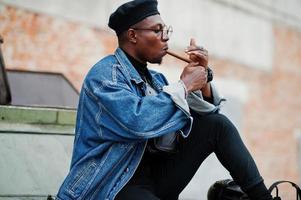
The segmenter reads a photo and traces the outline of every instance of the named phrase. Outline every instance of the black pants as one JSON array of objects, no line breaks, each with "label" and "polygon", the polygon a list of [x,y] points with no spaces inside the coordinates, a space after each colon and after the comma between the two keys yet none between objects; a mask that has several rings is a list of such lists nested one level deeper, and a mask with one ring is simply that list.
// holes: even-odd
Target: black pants
[{"label": "black pants", "polygon": [[193,112],[194,121],[192,130],[187,139],[180,139],[179,152],[174,154],[166,155],[155,155],[145,154],[137,170],[132,178],[128,183],[118,194],[116,198],[118,200],[177,200],[180,193],[190,181],[203,161],[213,152],[214,152],[221,163],[230,173],[233,178],[245,191],[257,184],[263,181],[258,171],[255,163],[242,141],[237,130],[228,118],[220,114],[213,114],[201,116]]}]

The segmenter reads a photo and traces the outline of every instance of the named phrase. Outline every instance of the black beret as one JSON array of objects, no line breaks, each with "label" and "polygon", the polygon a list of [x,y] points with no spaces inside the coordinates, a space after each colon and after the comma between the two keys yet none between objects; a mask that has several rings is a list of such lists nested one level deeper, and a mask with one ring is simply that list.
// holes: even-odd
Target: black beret
[{"label": "black beret", "polygon": [[118,35],[129,28],[133,25],[146,18],[153,15],[160,14],[157,8],[157,4],[158,4],[157,0],[135,0],[126,3],[117,8],[117,10],[110,15],[108,26],[113,29],[116,33]]}]

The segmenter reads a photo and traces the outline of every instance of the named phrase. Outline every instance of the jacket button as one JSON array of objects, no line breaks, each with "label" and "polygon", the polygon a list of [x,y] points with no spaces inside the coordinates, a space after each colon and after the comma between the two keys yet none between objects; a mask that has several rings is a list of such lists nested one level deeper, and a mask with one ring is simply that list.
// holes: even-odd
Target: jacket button
[{"label": "jacket button", "polygon": [[127,166],[126,171],[127,172],[129,172],[129,168]]}]

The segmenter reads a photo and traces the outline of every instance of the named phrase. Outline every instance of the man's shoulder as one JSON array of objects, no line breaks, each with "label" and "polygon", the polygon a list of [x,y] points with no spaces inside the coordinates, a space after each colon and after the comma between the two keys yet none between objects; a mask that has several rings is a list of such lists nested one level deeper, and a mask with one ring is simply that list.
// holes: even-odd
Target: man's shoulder
[{"label": "man's shoulder", "polygon": [[91,69],[92,70],[100,70],[98,69],[104,70],[109,69],[114,65],[118,63],[118,62],[115,56],[113,55],[110,55],[106,56],[99,60]]},{"label": "man's shoulder", "polygon": [[83,83],[87,88],[87,86],[92,87],[91,85],[98,84],[102,81],[108,79],[110,79],[111,70],[113,65],[117,62],[113,55],[108,55],[101,59],[90,68],[84,79],[84,83]]},{"label": "man's shoulder", "polygon": [[96,76],[103,75],[104,75],[108,73],[112,70],[112,66],[117,64],[118,62],[115,56],[113,55],[108,55],[101,59],[96,63],[92,66],[87,75],[87,77],[92,76],[96,74],[98,75]]}]

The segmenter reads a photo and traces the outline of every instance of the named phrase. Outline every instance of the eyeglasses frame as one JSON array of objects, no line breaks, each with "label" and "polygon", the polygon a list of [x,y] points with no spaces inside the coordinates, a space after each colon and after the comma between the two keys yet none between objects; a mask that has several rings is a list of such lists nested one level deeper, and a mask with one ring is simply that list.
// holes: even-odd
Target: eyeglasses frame
[{"label": "eyeglasses frame", "polygon": [[[165,26],[161,26],[163,27],[159,29],[151,28],[143,28],[135,27],[131,27],[131,29],[136,30],[148,31],[152,31],[156,33],[158,33],[156,34],[161,33],[161,38],[162,40],[166,40],[166,39],[170,38],[171,34],[172,34],[173,30],[172,26],[168,26],[164,25]],[[156,32],[159,31],[157,32],[159,33]]]}]

